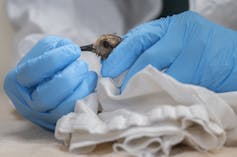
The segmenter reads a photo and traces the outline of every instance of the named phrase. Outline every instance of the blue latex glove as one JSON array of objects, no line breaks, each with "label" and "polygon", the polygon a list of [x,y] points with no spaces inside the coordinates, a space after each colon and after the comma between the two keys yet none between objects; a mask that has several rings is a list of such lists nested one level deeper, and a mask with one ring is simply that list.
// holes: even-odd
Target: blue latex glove
[{"label": "blue latex glove", "polygon": [[237,91],[237,32],[231,30],[223,27],[211,22],[194,12],[189,11],[180,14],[147,23],[139,26],[127,33],[124,37],[122,42],[115,48],[110,56],[103,63],[101,72],[102,76],[111,77],[115,77],[117,76],[126,70],[129,69],[121,88],[123,90],[130,78],[139,71],[150,64],[160,70],[165,70],[165,72],[180,81],[185,83],[203,86],[217,92]]},{"label": "blue latex glove", "polygon": [[9,72],[4,81],[4,89],[16,108],[24,117],[37,124],[50,130],[54,130],[56,122],[60,117],[74,110],[76,100],[83,98],[95,90],[97,80],[97,76],[95,72],[88,71],[88,66],[86,62],[80,61],[77,60],[80,55],[80,48],[69,40],[54,36],[49,36],[39,41],[11,72]]}]

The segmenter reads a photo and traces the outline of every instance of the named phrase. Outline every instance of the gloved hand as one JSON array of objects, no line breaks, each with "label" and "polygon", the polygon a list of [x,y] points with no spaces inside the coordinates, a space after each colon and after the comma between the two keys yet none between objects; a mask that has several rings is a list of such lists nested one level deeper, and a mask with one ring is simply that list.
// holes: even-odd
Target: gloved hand
[{"label": "gloved hand", "polygon": [[150,64],[158,69],[163,71],[181,82],[203,86],[216,92],[224,92],[237,90],[237,32],[231,30],[218,25],[211,22],[194,12],[189,11],[180,14],[147,23],[139,26],[127,33],[124,37],[122,42],[116,47],[108,58],[102,64],[102,76],[109,77],[115,77],[117,76],[126,70],[129,69],[121,88],[123,90],[130,78],[139,71]]},{"label": "gloved hand", "polygon": [[95,90],[97,79],[96,73],[88,70],[88,66],[86,62],[80,61],[77,60],[80,55],[80,48],[69,40],[54,36],[49,36],[39,41],[11,72],[9,72],[4,81],[4,89],[16,108],[24,117],[37,124],[50,130],[54,130],[56,122],[61,116],[73,111],[76,100],[83,98]]}]

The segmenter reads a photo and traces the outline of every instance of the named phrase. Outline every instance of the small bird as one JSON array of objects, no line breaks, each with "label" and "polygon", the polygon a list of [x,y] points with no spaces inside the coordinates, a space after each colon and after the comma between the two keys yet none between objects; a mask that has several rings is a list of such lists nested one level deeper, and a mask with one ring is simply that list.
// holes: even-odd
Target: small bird
[{"label": "small bird", "polygon": [[112,51],[121,41],[122,40],[120,36],[113,34],[103,34],[97,39],[95,43],[79,47],[81,48],[81,51],[90,51],[101,57],[102,60],[105,60],[109,55]]}]

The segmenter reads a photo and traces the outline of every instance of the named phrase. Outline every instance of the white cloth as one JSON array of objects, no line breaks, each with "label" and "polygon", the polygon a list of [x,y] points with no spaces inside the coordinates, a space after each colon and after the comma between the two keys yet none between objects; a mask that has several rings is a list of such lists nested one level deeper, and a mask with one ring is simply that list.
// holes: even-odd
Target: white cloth
[{"label": "white cloth", "polygon": [[[204,88],[196,86],[184,84],[157,70],[150,65],[143,70],[135,75],[128,83],[124,92],[120,95],[118,90],[114,84],[114,81],[108,78],[102,78],[99,82],[97,93],[93,93],[83,100],[77,102],[75,112],[62,117],[57,123],[55,134],[56,138],[64,141],[69,145],[69,149],[82,153],[88,152],[93,150],[97,144],[113,141],[113,150],[116,152],[124,152],[138,156],[145,156],[168,155],[174,146],[180,143],[185,143],[197,149],[206,151],[216,149],[221,147],[225,144],[237,144],[237,117],[234,111],[237,106],[237,92],[218,94],[212,92]],[[97,114],[98,105],[101,104],[102,112]]]}]

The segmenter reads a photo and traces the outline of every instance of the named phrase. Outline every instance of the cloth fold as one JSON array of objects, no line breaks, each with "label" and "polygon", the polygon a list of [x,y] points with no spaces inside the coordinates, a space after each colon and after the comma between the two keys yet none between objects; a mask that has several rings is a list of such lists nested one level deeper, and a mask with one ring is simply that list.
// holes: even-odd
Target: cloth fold
[{"label": "cloth fold", "polygon": [[[57,123],[55,137],[60,140],[65,141],[71,151],[75,150],[80,153],[91,152],[99,144],[113,141],[113,151],[118,152],[127,153],[131,155],[140,156],[150,156],[163,155],[167,156],[175,145],[182,143],[186,144],[196,149],[203,151],[213,150],[221,147],[226,143],[236,144],[236,133],[237,119],[233,108],[236,104],[231,105],[227,103],[226,98],[231,99],[231,103],[237,97],[237,93],[233,92],[229,95],[225,94],[218,94],[201,87],[181,83],[164,73],[160,72],[150,65],[135,75],[128,83],[123,93],[119,94],[119,90],[112,79],[106,78],[101,78],[98,84],[97,92],[90,95],[83,100],[79,100],[76,105],[75,112],[69,114],[61,118]],[[102,108],[102,113],[97,113],[99,104]]]}]

